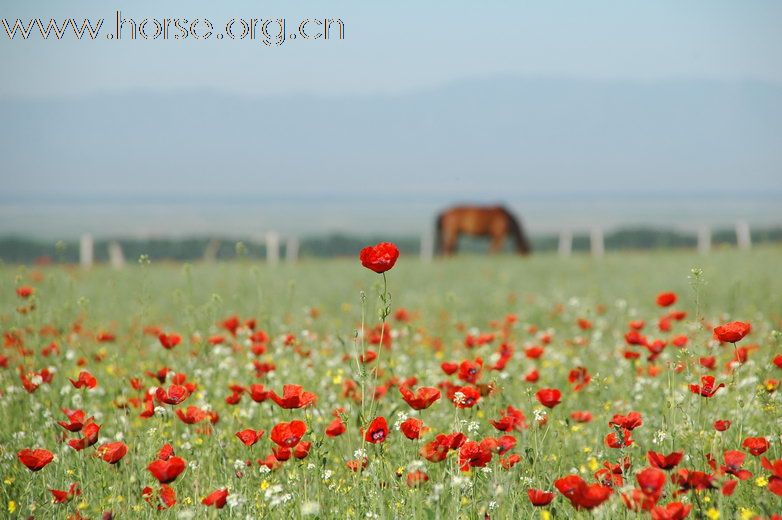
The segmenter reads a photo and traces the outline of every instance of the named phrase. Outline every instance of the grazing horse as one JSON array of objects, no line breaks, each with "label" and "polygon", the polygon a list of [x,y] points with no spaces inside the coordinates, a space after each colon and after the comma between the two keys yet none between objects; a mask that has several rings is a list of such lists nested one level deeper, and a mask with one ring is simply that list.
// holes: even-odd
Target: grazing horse
[{"label": "grazing horse", "polygon": [[504,244],[506,235],[511,235],[515,241],[516,250],[519,254],[526,255],[531,252],[530,245],[518,220],[505,208],[501,206],[484,207],[480,206],[455,206],[444,211],[437,217],[436,226],[437,245],[441,253],[445,255],[452,255],[457,251],[459,235],[464,234],[474,236],[491,237],[490,252],[495,253],[500,252]]}]

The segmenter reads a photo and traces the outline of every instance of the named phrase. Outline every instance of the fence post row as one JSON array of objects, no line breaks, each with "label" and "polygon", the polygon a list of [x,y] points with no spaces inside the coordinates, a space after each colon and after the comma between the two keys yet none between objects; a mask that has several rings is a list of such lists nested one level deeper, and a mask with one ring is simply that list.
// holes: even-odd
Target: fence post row
[{"label": "fence post row", "polygon": [[569,229],[565,229],[567,230],[562,230],[559,236],[558,253],[560,256],[567,257],[571,256],[572,251],[573,235],[572,231]]},{"label": "fence post row", "polygon": [[81,236],[80,241],[79,255],[81,267],[87,269],[91,268],[94,261],[94,241],[92,235],[88,233],[86,233]]},{"label": "fence post row", "polygon": [[743,250],[747,250],[751,248],[751,236],[749,224],[745,221],[739,221],[736,225],[736,233],[737,245],[739,249]]},{"label": "fence post row", "polygon": [[592,227],[590,234],[590,242],[591,252],[593,256],[598,257],[602,257],[605,251],[604,240],[604,236],[602,228],[596,227]]},{"label": "fence post row", "polygon": [[124,268],[125,262],[124,255],[120,244],[115,241],[111,241],[108,246],[108,251],[110,263],[113,268],[117,270],[120,270]]},{"label": "fence post row", "polygon": [[279,233],[272,231],[266,233],[265,237],[266,253],[266,258],[269,265],[275,265],[279,263],[280,253],[280,238]]}]

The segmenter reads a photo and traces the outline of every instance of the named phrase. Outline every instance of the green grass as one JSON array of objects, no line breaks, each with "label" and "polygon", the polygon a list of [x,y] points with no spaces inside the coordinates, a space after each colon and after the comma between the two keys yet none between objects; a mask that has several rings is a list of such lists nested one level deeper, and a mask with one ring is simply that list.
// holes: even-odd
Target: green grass
[{"label": "green grass", "polygon": [[[0,369],[0,509],[0,517],[64,518],[77,511],[91,519],[108,510],[123,518],[244,517],[298,518],[317,508],[314,518],[478,518],[580,517],[552,483],[574,471],[589,481],[604,462],[630,456],[634,465],[625,474],[625,488],[635,485],[634,473],[647,466],[646,451],[686,451],[680,467],[710,472],[704,455],[711,452],[721,464],[724,449],[739,449],[746,436],[768,436],[770,460],[782,458],[780,392],[768,392],[763,383],[782,375],[770,360],[782,351],[782,340],[772,332],[782,327],[782,249],[761,248],[745,253],[724,249],[704,258],[685,252],[615,254],[598,260],[587,257],[466,257],[426,264],[403,257],[388,275],[394,337],[392,350],[381,350],[377,361],[357,368],[356,357],[370,347],[356,332],[376,325],[383,278],[361,267],[357,260],[311,261],[272,268],[244,261],[213,265],[137,264],[119,272],[107,269],[0,267],[0,329],[20,334],[31,356],[6,346],[8,368]],[[463,343],[469,331],[493,332],[509,313],[519,317],[508,338],[516,353],[503,372],[484,370],[481,383],[495,382],[498,391],[470,409],[458,410],[444,396],[430,408],[414,414],[394,387],[378,401],[343,398],[343,382],[351,378],[371,396],[377,364],[380,368],[379,382],[416,376],[420,387],[457,379],[442,372],[440,363],[482,357],[489,365],[500,341],[468,350]],[[503,435],[488,423],[510,404],[525,411],[530,429],[514,433],[521,462],[506,472],[494,455],[488,470],[459,471],[457,452],[438,464],[422,460],[417,451],[438,433],[465,432],[471,440]],[[141,419],[138,408],[117,406],[142,393],[131,389],[129,378],[139,377],[147,388],[158,384],[143,373],[164,366],[186,374],[199,388],[179,407],[208,405],[221,415],[209,436],[178,420],[167,405],[167,415]],[[780,512],[780,500],[755,479],[771,475],[749,454],[743,465],[755,474],[726,498],[718,490],[671,497],[676,488],[669,480],[659,504],[680,500],[694,505],[689,517],[731,518]],[[140,496],[143,486],[159,487],[146,468],[166,441],[187,461],[194,464],[172,483],[178,502],[168,511],[155,512]],[[279,470],[263,473],[255,461],[271,453],[270,429],[278,422],[302,419],[311,427],[305,438],[314,444],[307,459],[286,461]],[[261,383],[280,393],[283,383],[300,384],[319,396],[315,407],[284,411],[270,401],[255,404],[246,394],[236,407],[224,403],[231,384]],[[654,363],[661,373],[649,376],[645,350],[635,363],[621,357],[629,320],[646,319],[645,334],[656,340],[687,334],[689,348],[668,347]],[[234,339],[217,324],[233,314],[254,320],[270,336],[267,353],[256,359],[276,363],[276,371],[258,380],[244,336]],[[754,331],[738,345],[757,344],[747,363],[728,375],[722,369],[734,354],[733,347],[711,343],[711,326],[734,320],[750,321]],[[102,426],[99,443],[79,453],[64,444],[62,407],[82,408]],[[603,444],[611,416],[633,410],[643,413],[644,425],[633,431],[634,446],[618,450]],[[686,387],[707,372],[698,363],[699,356],[717,356],[716,378],[728,387],[709,400],[690,393]],[[661,291],[676,291],[680,300],[672,307],[688,314],[667,333],[657,330],[657,319],[665,312],[654,304]],[[535,410],[543,410],[533,394],[544,386],[562,389],[564,402],[549,412],[546,426],[535,425]],[[29,472],[15,457],[20,449],[41,447],[56,453],[56,460],[37,473]],[[376,415],[385,415],[393,431],[381,445],[364,444],[358,430]],[[21,389],[17,366],[32,370],[55,367],[54,380],[30,394]],[[431,428],[422,441],[410,441],[394,428],[399,413],[418,416]],[[90,455],[98,445],[120,438],[131,448],[116,467]],[[626,510],[617,492],[593,513],[603,518],[650,517]],[[182,334],[183,342],[170,352],[143,330],[151,325]],[[338,406],[347,408],[347,433],[336,439],[322,433]],[[48,488],[66,489],[71,482],[79,482],[84,492],[68,504],[53,505]],[[554,337],[539,360],[526,359],[523,347],[540,343],[530,324]],[[566,376],[576,365],[588,368],[593,380],[582,392],[572,392]],[[227,486],[232,502],[219,512],[200,503],[206,493]],[[534,511],[525,493],[530,486],[556,492],[551,506]],[[85,368],[99,379],[96,390],[77,390],[66,380]],[[268,432],[254,447],[245,447],[233,434],[250,427]],[[370,462],[365,472],[355,474],[344,465],[362,445]],[[430,479],[415,489],[405,485],[406,467],[420,467]],[[595,417],[589,424],[575,424],[568,415],[575,410],[589,410]],[[392,312],[404,306],[416,317],[409,323],[395,322]],[[21,300],[13,290],[22,284],[36,287],[33,299]],[[115,343],[98,343],[94,336],[103,329],[117,333]],[[734,422],[729,430],[720,434],[710,426],[718,418]],[[62,354],[43,357],[40,350],[55,340]],[[223,347],[210,346],[206,338],[219,333],[228,339]],[[282,342],[286,334],[294,334],[303,356]],[[522,377],[535,366],[541,379],[532,385]],[[583,332],[576,324],[578,318],[590,319],[594,328]],[[40,335],[43,326],[54,326],[56,337]],[[690,269],[697,266],[704,274],[694,278]],[[33,310],[23,313],[16,308],[35,304]],[[684,366],[679,374],[670,368],[677,362]]]}]

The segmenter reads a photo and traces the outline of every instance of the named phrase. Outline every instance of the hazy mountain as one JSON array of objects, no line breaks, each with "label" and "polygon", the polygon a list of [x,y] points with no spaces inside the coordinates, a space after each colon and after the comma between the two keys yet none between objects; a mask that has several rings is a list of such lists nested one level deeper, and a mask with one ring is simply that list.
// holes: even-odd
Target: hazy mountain
[{"label": "hazy mountain", "polygon": [[[373,215],[373,208],[392,208],[400,220],[427,218],[438,206],[453,200],[500,200],[545,205],[547,200],[559,211],[574,205],[595,204],[598,213],[610,205],[633,217],[634,202],[650,204],[677,202],[682,208],[708,206],[718,199],[753,206],[758,218],[781,219],[773,209],[782,190],[782,86],[753,82],[677,81],[651,83],[601,82],[559,79],[487,78],[394,96],[332,97],[294,95],[254,98],[209,91],[107,93],[68,99],[0,99],[0,139],[3,230],[27,228],[37,214],[46,214],[44,221],[58,220],[52,208],[69,207],[73,226],[85,207],[104,204],[111,208],[152,204],[157,221],[169,214],[174,231],[177,215],[194,215],[218,206],[290,215],[298,228],[388,226],[388,215]],[[730,214],[711,207],[714,216]],[[218,222],[205,216],[204,225]]]}]

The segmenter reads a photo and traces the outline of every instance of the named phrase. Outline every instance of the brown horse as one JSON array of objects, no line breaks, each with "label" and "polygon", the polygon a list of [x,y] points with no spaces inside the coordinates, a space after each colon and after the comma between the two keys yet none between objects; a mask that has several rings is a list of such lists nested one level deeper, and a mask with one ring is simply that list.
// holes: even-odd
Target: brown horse
[{"label": "brown horse", "polygon": [[505,241],[506,235],[511,235],[515,241],[516,250],[519,254],[526,255],[531,252],[530,245],[518,220],[505,208],[501,206],[486,207],[476,206],[458,206],[447,209],[437,217],[437,244],[442,254],[451,255],[455,253],[458,247],[458,239],[461,234],[491,238],[490,250],[493,254],[501,251]]}]

